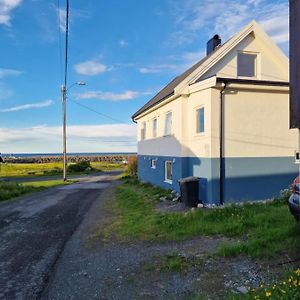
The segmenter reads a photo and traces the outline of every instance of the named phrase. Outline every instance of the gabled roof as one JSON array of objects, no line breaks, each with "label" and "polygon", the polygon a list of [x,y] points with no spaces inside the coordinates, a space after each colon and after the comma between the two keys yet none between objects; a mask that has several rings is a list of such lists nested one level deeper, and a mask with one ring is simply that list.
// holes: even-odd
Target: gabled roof
[{"label": "gabled roof", "polygon": [[[183,73],[175,78],[161,90],[132,116],[132,120],[133,119],[137,116],[165,99],[170,96],[174,94],[174,89],[185,79],[194,71],[204,63],[212,54],[213,53],[211,53],[198,62]],[[223,46],[219,47],[220,48]]]},{"label": "gabled roof", "polygon": [[265,33],[254,20],[232,37],[226,42],[222,45],[218,47],[212,52],[187,70],[183,73],[174,79],[161,90],[151,99],[135,113],[133,114],[132,118],[133,120],[138,116],[159,103],[163,101],[172,95],[176,94],[182,90],[186,86],[197,81],[203,75],[208,71],[218,62],[232,49],[243,40],[251,33],[258,34],[272,49],[277,55],[280,60],[285,64],[287,63],[287,59],[282,52]]}]

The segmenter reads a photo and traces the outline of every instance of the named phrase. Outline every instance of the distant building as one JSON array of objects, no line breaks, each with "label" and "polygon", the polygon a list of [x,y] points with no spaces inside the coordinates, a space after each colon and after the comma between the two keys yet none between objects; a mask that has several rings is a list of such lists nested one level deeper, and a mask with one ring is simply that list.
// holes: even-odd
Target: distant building
[{"label": "distant building", "polygon": [[214,203],[266,199],[278,194],[281,189],[286,188],[297,174],[298,167],[294,158],[297,147],[297,130],[289,130],[289,76],[288,59],[259,26],[254,20],[225,43],[221,44],[219,36],[214,36],[207,44],[207,56],[172,81],[131,117],[138,124],[138,173],[140,180],[153,183],[162,187],[178,190],[178,179],[189,176],[197,176],[203,178],[200,182],[200,196],[205,202]]}]

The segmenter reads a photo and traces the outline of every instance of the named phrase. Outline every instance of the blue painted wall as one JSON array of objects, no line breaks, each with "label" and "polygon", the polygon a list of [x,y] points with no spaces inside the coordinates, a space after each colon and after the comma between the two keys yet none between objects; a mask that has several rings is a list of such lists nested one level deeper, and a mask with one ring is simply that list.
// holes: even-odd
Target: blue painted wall
[{"label": "blue painted wall", "polygon": [[[252,200],[261,200],[271,198],[279,193],[283,189],[289,186],[298,173],[298,166],[294,164],[294,157],[279,157],[253,158],[249,157],[247,158],[228,158],[224,159],[225,172],[224,189],[224,199],[225,203]],[[168,189],[179,191],[178,179],[190,176],[195,176],[200,177],[199,190],[199,198],[206,203],[219,203],[219,158],[176,157],[164,156],[150,156],[138,155],[138,173],[139,179]],[[165,160],[173,161],[173,182],[170,184],[165,182]],[[156,169],[151,169],[151,159],[157,159],[157,164]]]}]

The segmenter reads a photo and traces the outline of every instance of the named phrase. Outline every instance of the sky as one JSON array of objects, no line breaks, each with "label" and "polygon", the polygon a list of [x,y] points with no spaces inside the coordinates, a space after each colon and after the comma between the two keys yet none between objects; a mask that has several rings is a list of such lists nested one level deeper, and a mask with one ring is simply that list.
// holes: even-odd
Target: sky
[{"label": "sky", "polygon": [[[136,126],[131,120],[131,115],[136,111],[170,81],[205,55],[206,43],[214,34],[219,34],[224,42],[254,18],[288,56],[288,1],[278,0],[183,0],[70,0],[70,22],[69,45],[67,117],[68,152],[136,152]],[[65,0],[0,0],[0,152],[13,154],[22,153],[50,153],[62,151],[61,108],[60,88],[63,83],[65,35]],[[85,82],[86,86],[72,85],[79,81]]]}]

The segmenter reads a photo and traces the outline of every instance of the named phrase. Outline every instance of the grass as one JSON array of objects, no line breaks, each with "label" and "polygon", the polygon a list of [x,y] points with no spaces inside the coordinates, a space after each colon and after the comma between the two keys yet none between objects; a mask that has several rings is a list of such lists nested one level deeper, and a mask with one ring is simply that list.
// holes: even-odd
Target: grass
[{"label": "grass", "polygon": [[[39,176],[53,176],[62,174],[63,164],[62,162],[52,162],[50,163],[41,163],[19,164],[9,164],[11,163],[0,164],[0,177],[16,177]],[[104,171],[108,171],[122,168],[124,166],[120,163],[102,162],[91,162],[92,171],[97,171],[95,172]],[[72,173],[75,174],[83,174],[88,172],[81,172],[79,173]]]},{"label": "grass", "polygon": [[144,266],[144,270],[149,271],[153,271],[155,270],[161,272],[185,272],[189,270],[191,268],[198,267],[198,268],[202,266],[203,264],[203,260],[199,258],[195,257],[186,257],[181,255],[177,253],[173,253],[168,255],[158,257],[156,262],[154,263],[148,264]]},{"label": "grass", "polygon": [[132,239],[151,240],[179,240],[186,239],[201,235],[222,235],[228,237],[235,237],[238,242],[228,245],[224,245],[219,248],[218,254],[224,256],[235,256],[243,254],[258,258],[263,257],[272,257],[285,251],[290,252],[296,252],[300,244],[300,234],[295,222],[289,212],[286,199],[275,199],[272,203],[262,204],[231,205],[221,209],[201,209],[185,213],[174,213],[162,214],[155,211],[155,206],[160,196],[166,196],[169,192],[148,184],[139,183],[136,179],[128,178],[117,188],[112,206],[117,215],[114,222],[101,233],[106,237],[114,232],[119,239],[124,240]]},{"label": "grass", "polygon": [[43,190],[43,189],[57,186],[66,184],[70,184],[74,182],[75,181],[70,181],[64,182],[61,180],[50,180],[48,181],[44,181],[28,182],[24,183],[10,182],[0,182],[0,202],[3,201],[18,197],[22,195],[26,194]]}]

